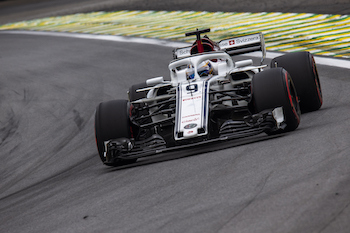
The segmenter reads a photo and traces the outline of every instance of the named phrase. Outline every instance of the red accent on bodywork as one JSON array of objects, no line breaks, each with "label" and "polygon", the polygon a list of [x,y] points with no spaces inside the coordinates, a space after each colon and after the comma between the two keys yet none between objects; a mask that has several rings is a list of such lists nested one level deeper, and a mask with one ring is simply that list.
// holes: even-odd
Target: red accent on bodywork
[{"label": "red accent on bodywork", "polygon": [[191,54],[195,54],[200,53],[214,51],[214,46],[215,48],[214,42],[209,39],[205,38],[200,39],[202,40],[195,40],[197,41],[193,43],[191,50]]},{"label": "red accent on bodywork", "polygon": [[204,51],[203,45],[201,40],[197,40],[196,42],[198,50],[198,53],[203,53]]}]

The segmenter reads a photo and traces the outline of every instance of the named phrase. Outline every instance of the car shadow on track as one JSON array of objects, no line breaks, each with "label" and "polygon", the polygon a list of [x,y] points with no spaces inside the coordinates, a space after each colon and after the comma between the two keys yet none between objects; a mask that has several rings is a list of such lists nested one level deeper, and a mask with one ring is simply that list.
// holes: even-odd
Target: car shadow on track
[{"label": "car shadow on track", "polygon": [[189,148],[176,150],[175,151],[167,152],[152,156],[140,159],[135,163],[127,165],[115,167],[109,167],[105,170],[108,172],[111,172],[119,170],[148,165],[156,163],[168,161],[182,158],[201,154],[209,152],[219,151],[225,149],[232,148],[253,143],[264,141],[285,136],[286,134],[281,134],[277,135],[270,136],[264,135],[259,135],[247,138],[243,138],[230,140],[226,141],[207,144],[206,145],[194,146]]}]

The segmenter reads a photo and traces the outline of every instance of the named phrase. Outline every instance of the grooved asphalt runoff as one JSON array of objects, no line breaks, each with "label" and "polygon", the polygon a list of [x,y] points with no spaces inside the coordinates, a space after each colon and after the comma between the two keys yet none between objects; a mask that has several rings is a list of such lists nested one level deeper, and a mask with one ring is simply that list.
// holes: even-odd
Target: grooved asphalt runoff
[{"label": "grooved asphalt runoff", "polygon": [[350,101],[348,69],[318,65],[318,69],[323,90],[324,104],[319,111],[302,115],[300,126],[296,131],[273,138],[262,135],[254,138],[227,142],[213,146],[179,151],[148,159],[141,160],[134,166],[119,168],[109,168],[102,165],[98,157],[94,139],[93,121],[95,106],[102,101],[127,97],[126,91],[130,85],[155,76],[168,76],[167,66],[172,56],[171,48],[154,45],[130,44],[111,41],[89,40],[61,37],[9,34],[1,33],[0,38],[0,149],[0,232],[219,232],[347,232],[350,227],[350,179],[349,175]]}]

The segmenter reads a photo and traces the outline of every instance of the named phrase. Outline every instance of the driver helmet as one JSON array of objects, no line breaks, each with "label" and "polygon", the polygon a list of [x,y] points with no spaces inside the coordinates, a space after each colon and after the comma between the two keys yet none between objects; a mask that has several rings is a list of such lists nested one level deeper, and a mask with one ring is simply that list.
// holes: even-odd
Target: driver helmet
[{"label": "driver helmet", "polygon": [[[213,74],[214,69],[213,68],[212,63],[211,65],[210,61],[203,61],[203,62],[199,64],[198,69],[198,75],[201,77],[205,76],[209,76],[209,75]],[[193,66],[192,65],[188,65],[187,69],[186,74],[187,79],[194,79],[195,75],[194,76],[195,71]]]}]

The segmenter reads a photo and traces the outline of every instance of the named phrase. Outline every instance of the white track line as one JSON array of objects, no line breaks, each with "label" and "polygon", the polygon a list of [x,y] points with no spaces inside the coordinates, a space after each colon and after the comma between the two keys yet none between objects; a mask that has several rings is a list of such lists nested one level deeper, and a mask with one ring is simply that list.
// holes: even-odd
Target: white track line
[{"label": "white track line", "polygon": [[[38,35],[49,36],[62,37],[66,37],[84,39],[90,39],[110,41],[130,43],[135,43],[155,45],[174,48],[189,46],[189,43],[179,42],[175,42],[163,40],[148,38],[127,37],[111,35],[84,34],[75,33],[55,32],[31,31],[15,31],[5,30],[0,32],[2,34],[15,34]],[[320,65],[324,65],[341,68],[350,69],[350,60],[340,59],[328,57],[323,57],[315,56],[316,63]],[[278,56],[282,55],[285,53],[275,52],[267,52],[267,58],[271,59]],[[257,57],[261,57],[261,53],[250,53],[249,56]]]}]

